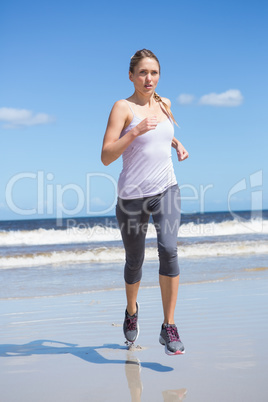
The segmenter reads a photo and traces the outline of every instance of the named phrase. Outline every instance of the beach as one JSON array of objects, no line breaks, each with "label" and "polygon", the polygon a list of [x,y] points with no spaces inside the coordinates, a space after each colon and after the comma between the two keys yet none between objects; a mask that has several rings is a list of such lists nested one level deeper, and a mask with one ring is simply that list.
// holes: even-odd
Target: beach
[{"label": "beach", "polygon": [[[248,227],[257,227],[253,219],[238,228],[238,222],[229,220],[215,222],[215,216],[195,225],[194,235],[177,237],[181,273],[179,294],[175,316],[177,326],[186,351],[182,356],[167,356],[158,338],[163,317],[158,277],[158,265],[153,234],[147,238],[147,255],[143,269],[143,277],[138,299],[140,306],[139,320],[140,336],[131,351],[125,343],[122,327],[126,303],[123,279],[123,258],[122,247],[116,228],[103,228],[98,221],[89,243],[88,238],[89,228],[78,240],[75,236],[67,237],[66,227],[58,231],[50,222],[17,222],[15,228],[3,227],[0,236],[1,257],[0,262],[0,368],[1,402],[30,401],[97,401],[149,401],[237,402],[267,401],[268,393],[267,371],[268,367],[268,253],[267,218],[262,226],[262,231],[247,233]],[[213,223],[215,232],[198,236],[201,226]]]},{"label": "beach", "polygon": [[97,291],[74,295],[16,299],[1,301],[1,342],[0,346],[1,360],[1,401],[124,401],[209,401],[266,401],[268,396],[268,385],[267,380],[268,358],[267,338],[268,328],[268,268],[249,271],[250,278],[242,280],[220,280],[215,282],[181,285],[176,313],[178,328],[186,350],[185,356],[167,356],[158,341],[162,315],[159,287],[141,288],[139,296],[140,310],[140,334],[135,350],[129,351],[124,343],[122,321],[125,304],[124,290]]}]

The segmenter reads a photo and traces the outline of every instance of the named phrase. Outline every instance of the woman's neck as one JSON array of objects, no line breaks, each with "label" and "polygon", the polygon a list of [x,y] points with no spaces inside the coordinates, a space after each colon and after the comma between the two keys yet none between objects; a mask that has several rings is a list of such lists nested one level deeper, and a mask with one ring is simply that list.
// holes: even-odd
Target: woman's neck
[{"label": "woman's neck", "polygon": [[135,91],[133,95],[129,98],[131,100],[135,103],[141,106],[143,106],[147,105],[148,107],[152,107],[155,103],[154,96],[155,95],[151,94],[147,96],[136,91]]}]

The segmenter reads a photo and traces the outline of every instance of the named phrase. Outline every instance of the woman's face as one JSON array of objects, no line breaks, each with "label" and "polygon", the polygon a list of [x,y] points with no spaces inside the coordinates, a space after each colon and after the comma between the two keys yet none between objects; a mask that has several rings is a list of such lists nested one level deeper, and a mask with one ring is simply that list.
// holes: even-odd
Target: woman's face
[{"label": "woman's face", "polygon": [[154,93],[158,83],[160,76],[159,67],[158,63],[155,59],[147,57],[142,59],[136,66],[134,69],[134,73],[129,72],[129,77],[135,86],[135,90],[144,94],[149,94]]}]

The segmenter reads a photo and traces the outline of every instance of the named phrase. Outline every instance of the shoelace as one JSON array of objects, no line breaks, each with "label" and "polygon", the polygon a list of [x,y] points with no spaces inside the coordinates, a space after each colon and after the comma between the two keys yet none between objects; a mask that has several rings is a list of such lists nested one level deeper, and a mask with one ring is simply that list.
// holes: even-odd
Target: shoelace
[{"label": "shoelace", "polygon": [[176,341],[180,341],[180,338],[176,327],[170,326],[166,326],[165,328],[167,332],[170,342]]},{"label": "shoelace", "polygon": [[131,331],[132,330],[136,330],[137,324],[137,317],[135,316],[133,317],[131,317],[127,318],[126,323],[127,321],[127,329]]}]

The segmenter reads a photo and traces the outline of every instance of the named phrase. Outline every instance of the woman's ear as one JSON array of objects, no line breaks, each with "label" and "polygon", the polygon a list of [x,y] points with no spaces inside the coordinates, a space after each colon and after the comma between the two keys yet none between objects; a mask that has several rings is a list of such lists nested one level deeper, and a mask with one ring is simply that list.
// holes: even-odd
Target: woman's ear
[{"label": "woman's ear", "polygon": [[133,72],[132,74],[129,70],[129,77],[130,81],[134,82],[133,81]]}]

